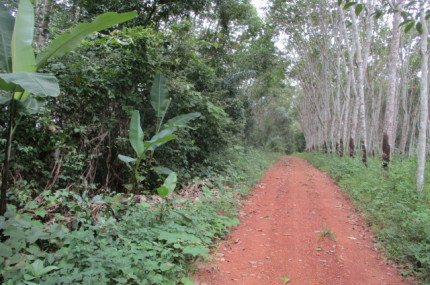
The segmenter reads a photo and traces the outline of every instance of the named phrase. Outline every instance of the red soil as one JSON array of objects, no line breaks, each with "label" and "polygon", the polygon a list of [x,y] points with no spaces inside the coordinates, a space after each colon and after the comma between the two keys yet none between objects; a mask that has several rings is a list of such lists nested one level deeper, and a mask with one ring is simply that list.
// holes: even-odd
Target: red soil
[{"label": "red soil", "polygon": [[[374,235],[365,225],[363,218],[357,213],[350,202],[331,178],[304,160],[294,157],[283,157],[266,174],[242,208],[240,225],[232,232],[228,240],[221,242],[214,257],[218,262],[205,265],[195,276],[196,285],[226,285],[230,284],[263,285],[285,284],[281,278],[288,277],[288,285],[339,285],[410,284],[401,277],[396,269],[387,263],[378,251],[377,245],[373,241]],[[321,237],[324,229],[330,229],[335,235],[335,241]]]}]

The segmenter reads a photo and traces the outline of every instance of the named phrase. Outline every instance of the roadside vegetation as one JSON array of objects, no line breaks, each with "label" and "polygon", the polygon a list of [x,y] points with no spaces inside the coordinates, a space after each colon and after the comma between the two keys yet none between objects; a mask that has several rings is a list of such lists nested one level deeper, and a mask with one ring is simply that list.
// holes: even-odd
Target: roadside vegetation
[{"label": "roadside vegetation", "polygon": [[430,216],[429,173],[427,173],[425,184],[427,188],[421,193],[417,193],[415,184],[416,160],[412,159],[394,160],[390,167],[390,171],[382,170],[380,159],[369,159],[367,168],[359,158],[340,157],[333,155],[314,153],[302,153],[297,155],[308,160],[323,171],[329,173],[338,183],[342,190],[346,192],[353,202],[371,225],[377,236],[377,241],[382,245],[382,249],[387,256],[394,261],[404,266],[403,274],[407,275],[411,274],[416,276],[426,284],[430,281]]},{"label": "roadside vegetation", "polygon": [[82,195],[65,190],[46,191],[20,208],[10,206],[4,217],[0,217],[0,226],[3,233],[3,241],[0,245],[0,269],[4,284],[58,284],[59,280],[64,284],[95,284],[193,284],[187,277],[193,272],[195,260],[206,258],[216,239],[223,238],[230,228],[238,224],[236,217],[241,200],[261,177],[267,167],[280,156],[275,153],[268,153],[236,147],[228,150],[230,160],[224,162],[224,170],[211,178],[204,179],[196,177],[164,200],[158,195],[142,195],[115,193],[93,195],[84,191]]}]

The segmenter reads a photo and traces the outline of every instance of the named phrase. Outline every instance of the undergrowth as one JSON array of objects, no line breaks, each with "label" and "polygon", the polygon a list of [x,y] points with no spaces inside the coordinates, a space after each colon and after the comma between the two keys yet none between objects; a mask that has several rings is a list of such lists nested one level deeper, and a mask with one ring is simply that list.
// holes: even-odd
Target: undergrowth
[{"label": "undergrowth", "polygon": [[380,159],[370,159],[367,169],[359,159],[352,159],[348,157],[341,158],[337,156],[312,153],[303,153],[296,155],[307,160],[323,171],[327,172],[337,181],[339,185],[349,196],[373,227],[378,240],[387,256],[398,263],[406,266],[402,274],[413,275],[426,284],[430,283],[430,200],[429,175],[426,175],[426,187],[423,193],[417,193],[415,185],[416,160],[412,159],[396,160],[390,166],[388,171],[382,169]]},{"label": "undergrowth", "polygon": [[[149,201],[138,203],[133,196],[107,194],[91,197],[69,193],[65,190],[53,194],[45,193],[45,204],[41,207],[34,201],[28,202],[26,207],[18,210],[11,205],[5,216],[0,218],[0,228],[3,240],[0,246],[0,282],[7,284],[177,284],[193,284],[189,277],[192,273],[196,259],[205,259],[215,240],[224,237],[228,230],[239,222],[236,218],[239,201],[262,175],[264,171],[279,155],[267,154],[252,149],[247,151],[240,147],[234,147],[224,164],[223,171],[213,175],[209,187],[218,191],[203,189],[199,199],[192,200],[179,196],[174,196],[160,204]],[[52,215],[52,209],[63,209],[47,222],[42,218]]]}]

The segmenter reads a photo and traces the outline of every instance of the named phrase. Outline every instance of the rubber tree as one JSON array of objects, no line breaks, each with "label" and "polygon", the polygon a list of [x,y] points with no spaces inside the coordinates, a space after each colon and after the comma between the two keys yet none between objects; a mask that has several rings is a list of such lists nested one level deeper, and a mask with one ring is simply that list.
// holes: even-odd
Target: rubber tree
[{"label": "rubber tree", "polygon": [[392,37],[390,45],[390,51],[388,67],[388,84],[386,102],[386,106],[383,129],[382,146],[382,158],[384,167],[387,167],[394,149],[394,136],[395,114],[396,97],[397,75],[399,56],[400,34],[400,30],[401,12],[404,6],[404,0],[393,1],[388,1],[394,12],[393,17]]},{"label": "rubber tree", "polygon": [[420,106],[419,104],[420,113],[419,132],[417,150],[418,164],[416,180],[417,188],[418,192],[422,192],[424,185],[424,179],[426,156],[426,140],[428,113],[428,39],[429,33],[426,19],[425,4],[424,0],[420,2],[420,21],[417,25],[417,29],[421,32],[421,40],[420,44],[421,60],[421,68],[420,91]]},{"label": "rubber tree", "polygon": [[355,8],[351,7],[350,9],[352,22],[353,37],[353,41],[356,48],[356,61],[358,78],[357,79],[358,95],[356,100],[357,100],[359,108],[358,110],[362,140],[361,139],[362,157],[363,164],[367,164],[367,138],[366,115],[365,96],[364,92],[365,78],[365,73],[363,61],[368,59],[363,59],[362,51],[362,47],[359,34],[357,25],[356,12]]},{"label": "rubber tree", "polygon": [[0,4],[0,24],[2,28],[0,32],[0,73],[0,104],[7,105],[4,109],[8,114],[6,146],[2,171],[2,177],[0,209],[0,215],[4,215],[7,209],[7,191],[9,187],[9,164],[11,156],[11,149],[14,132],[19,125],[19,121],[25,114],[36,114],[42,106],[46,97],[55,97],[59,95],[60,91],[58,82],[55,76],[51,74],[37,73],[38,69],[45,65],[49,59],[61,56],[77,47],[84,38],[90,34],[129,20],[137,16],[137,12],[132,12],[119,14],[115,13],[107,13],[99,16],[91,23],[78,24],[75,28],[52,41],[45,49],[36,56],[32,46],[34,35],[34,8],[29,0],[20,0],[15,19],[4,6]]}]

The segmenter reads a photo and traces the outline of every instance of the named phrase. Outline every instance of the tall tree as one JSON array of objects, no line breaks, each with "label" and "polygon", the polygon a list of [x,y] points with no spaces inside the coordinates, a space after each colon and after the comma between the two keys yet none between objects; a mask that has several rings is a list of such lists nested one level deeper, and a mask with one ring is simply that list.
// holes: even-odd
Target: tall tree
[{"label": "tall tree", "polygon": [[359,108],[359,115],[361,135],[362,137],[360,142],[362,150],[362,159],[365,164],[367,163],[367,136],[366,115],[366,111],[364,93],[364,88],[365,82],[364,78],[365,72],[365,66],[363,62],[362,48],[361,44],[357,24],[355,8],[350,8],[351,13],[354,43],[356,48],[356,59],[358,78],[357,84],[358,86],[358,93],[357,100]]},{"label": "tall tree", "polygon": [[395,136],[394,138],[396,95],[397,77],[397,73],[399,57],[400,33],[400,28],[401,12],[404,6],[404,0],[391,0],[393,1],[388,1],[393,11],[393,18],[392,37],[390,47],[390,51],[388,67],[388,83],[383,131],[382,146],[382,158],[384,162],[384,167],[387,167],[389,162],[391,161],[391,156],[394,150],[395,145],[394,144]]},{"label": "tall tree", "polygon": [[425,0],[420,1],[420,15],[421,37],[421,43],[420,47],[421,57],[421,69],[420,92],[420,113],[419,132],[417,153],[418,157],[418,163],[416,183],[417,183],[417,189],[419,192],[423,191],[424,183],[424,177],[426,157],[426,140],[428,116],[428,37],[429,33],[426,19],[425,6]]}]

